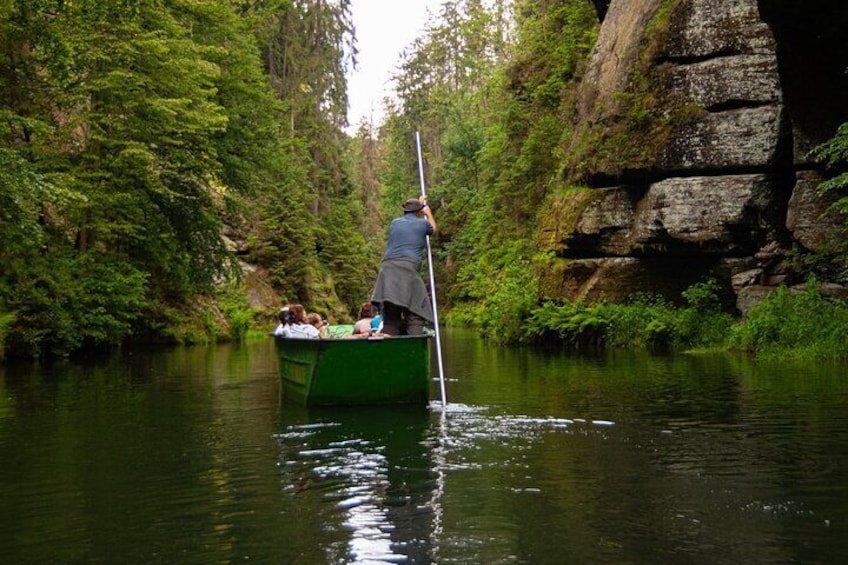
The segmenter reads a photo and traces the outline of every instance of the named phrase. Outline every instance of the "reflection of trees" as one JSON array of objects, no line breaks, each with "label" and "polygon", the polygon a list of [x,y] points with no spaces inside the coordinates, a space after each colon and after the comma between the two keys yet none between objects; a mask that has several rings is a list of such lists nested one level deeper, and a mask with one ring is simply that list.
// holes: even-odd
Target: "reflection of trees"
[{"label": "reflection of trees", "polygon": [[415,408],[307,409],[279,404],[275,350],[259,346],[133,350],[83,363],[3,367],[0,378],[0,539],[7,562],[157,562],[188,555],[184,562],[234,562],[249,559],[285,563],[345,562],[352,554],[407,558],[408,562],[542,562],[648,563],[836,562],[845,555],[840,517],[844,508],[847,386],[843,366],[768,364],[732,356],[651,357],[626,352],[584,359],[527,350],[493,349],[476,340],[446,355],[451,396],[468,404],[449,404],[446,416]]},{"label": "reflection of trees", "polygon": [[167,350],[135,348],[82,362],[16,366],[16,375],[5,374],[4,385],[12,401],[9,418],[0,420],[0,484],[10,486],[0,494],[8,521],[0,520],[0,546],[11,552],[10,562],[158,562],[177,555],[191,555],[199,562],[241,560],[243,553],[269,534],[268,519],[277,515],[256,493],[277,490],[276,476],[257,455],[273,449],[271,436],[277,417],[275,356],[272,348],[265,357],[260,347],[248,350],[229,345],[217,347],[176,348]]}]

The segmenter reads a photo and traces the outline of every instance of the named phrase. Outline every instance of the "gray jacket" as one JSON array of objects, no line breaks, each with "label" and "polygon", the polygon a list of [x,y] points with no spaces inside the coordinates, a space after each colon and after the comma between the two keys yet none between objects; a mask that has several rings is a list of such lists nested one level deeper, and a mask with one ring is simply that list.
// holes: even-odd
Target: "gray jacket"
[{"label": "gray jacket", "polygon": [[401,257],[390,259],[384,259],[371,297],[372,302],[388,302],[405,308],[431,322],[433,321],[432,305],[423,280],[419,272],[420,261]]}]

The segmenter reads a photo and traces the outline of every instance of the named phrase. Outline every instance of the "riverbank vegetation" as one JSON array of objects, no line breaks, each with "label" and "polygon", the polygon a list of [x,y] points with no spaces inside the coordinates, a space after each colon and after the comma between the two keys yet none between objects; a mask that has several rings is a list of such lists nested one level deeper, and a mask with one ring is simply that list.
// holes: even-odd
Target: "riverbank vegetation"
[{"label": "riverbank vegetation", "polygon": [[778,289],[753,307],[746,318],[734,326],[728,340],[730,348],[753,352],[759,357],[809,359],[848,358],[848,302],[827,296],[814,281],[810,281],[804,291],[793,291],[784,287]]},{"label": "riverbank vegetation", "polygon": [[[604,302],[558,304],[551,302],[517,313],[523,321],[505,336],[511,341],[526,343],[557,343],[576,350],[597,350],[605,348],[641,349],[657,352],[711,350],[727,350],[748,352],[760,358],[807,359],[845,358],[848,351],[848,303],[826,295],[819,284],[812,280],[804,289],[780,288],[755,305],[743,319],[723,312],[715,282],[696,284],[683,293],[684,303],[676,307],[660,297],[638,296],[626,302],[616,304]],[[499,334],[492,334],[494,340],[503,340]]]},{"label": "riverbank vegetation", "polygon": [[692,286],[683,293],[684,304],[676,307],[660,297],[647,295],[637,296],[624,303],[569,303],[562,305],[548,303],[529,312],[525,333],[528,339],[539,341],[555,339],[576,348],[622,347],[646,349],[655,351],[684,350],[721,346],[734,322],[733,317],[723,311],[714,281]]}]

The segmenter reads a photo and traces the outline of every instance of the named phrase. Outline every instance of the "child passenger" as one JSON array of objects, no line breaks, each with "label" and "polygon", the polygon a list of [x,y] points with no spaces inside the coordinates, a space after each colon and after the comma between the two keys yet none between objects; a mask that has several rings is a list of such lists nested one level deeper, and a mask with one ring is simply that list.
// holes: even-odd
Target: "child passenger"
[{"label": "child passenger", "polygon": [[328,333],[327,329],[328,323],[322,318],[320,314],[316,313],[309,313],[307,317],[308,322],[319,331],[319,338],[326,338]]}]

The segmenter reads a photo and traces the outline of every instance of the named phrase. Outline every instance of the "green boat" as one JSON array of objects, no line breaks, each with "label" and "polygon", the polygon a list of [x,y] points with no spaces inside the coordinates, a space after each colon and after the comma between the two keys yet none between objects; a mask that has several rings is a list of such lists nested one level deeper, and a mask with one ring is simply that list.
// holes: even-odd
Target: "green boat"
[{"label": "green boat", "polygon": [[427,404],[429,400],[430,372],[429,336],[411,336],[356,338],[302,339],[275,336],[283,394],[285,398],[307,406],[390,404]]}]

